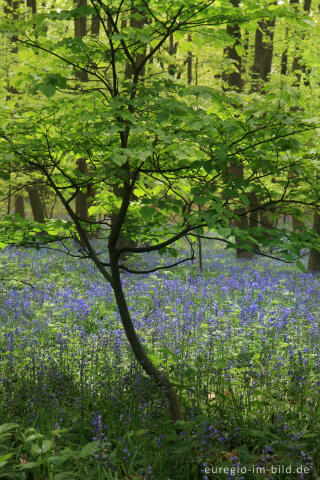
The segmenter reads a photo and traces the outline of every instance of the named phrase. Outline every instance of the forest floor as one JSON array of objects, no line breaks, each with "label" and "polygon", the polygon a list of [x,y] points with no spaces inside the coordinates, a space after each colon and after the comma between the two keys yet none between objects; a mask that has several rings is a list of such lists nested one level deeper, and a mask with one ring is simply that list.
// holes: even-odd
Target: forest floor
[{"label": "forest floor", "polygon": [[[174,425],[170,418],[165,398],[149,378],[144,375],[130,351],[121,325],[111,290],[89,261],[71,258],[57,252],[8,249],[1,254],[2,276],[0,298],[0,449],[0,478],[25,480],[32,479],[122,480],[255,479],[317,479],[320,466],[320,332],[319,328],[320,302],[319,277],[301,273],[292,266],[259,258],[248,262],[236,261],[232,253],[208,246],[204,256],[204,272],[200,275],[196,263],[144,276],[123,275],[123,282],[134,324],[152,360],[168,372],[179,393],[185,414],[185,421]],[[160,262],[164,260],[149,256],[142,263]]]}]

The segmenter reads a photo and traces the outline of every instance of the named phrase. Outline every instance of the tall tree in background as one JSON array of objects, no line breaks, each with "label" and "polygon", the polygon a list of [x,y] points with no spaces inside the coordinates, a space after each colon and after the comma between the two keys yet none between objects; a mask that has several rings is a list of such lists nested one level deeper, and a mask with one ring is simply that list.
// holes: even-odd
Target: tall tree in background
[{"label": "tall tree in background", "polygon": [[258,22],[258,25],[255,34],[254,59],[253,65],[251,71],[251,92],[263,92],[265,83],[269,81],[272,67],[273,53],[274,48],[273,44],[274,36],[274,30],[276,19],[264,19]]},{"label": "tall tree in background", "polygon": [[[293,57],[292,64],[292,73],[294,74],[295,78],[293,85],[297,88],[301,87],[302,74],[304,74],[304,85],[309,85],[308,75],[311,73],[307,68],[300,51],[298,49]],[[319,251],[313,248],[310,252],[308,263],[308,271],[313,272],[320,271],[320,255]],[[281,74],[285,76],[288,74],[288,48],[287,45],[281,57]],[[299,219],[294,213],[292,216],[292,227],[294,232],[298,233],[304,230],[305,226],[304,222]],[[320,235],[320,217],[317,211],[315,211],[313,219],[313,229],[316,234]],[[305,14],[309,14],[311,9],[311,0],[304,0],[303,5],[303,11]],[[290,5],[296,10],[298,10],[300,4],[299,0],[290,0]],[[305,32],[299,34],[300,40],[305,40]],[[297,111],[302,108],[296,105],[293,109]],[[288,27],[285,34],[287,41],[288,37]]]},{"label": "tall tree in background", "polygon": [[15,214],[19,214],[24,220],[25,216],[24,199],[22,195],[18,194],[16,194],[15,197],[15,203],[14,207]]},{"label": "tall tree in background", "polygon": [[34,220],[39,223],[45,223],[45,214],[42,201],[40,194],[38,185],[31,185],[26,188],[28,194],[31,207]]},{"label": "tall tree in background", "polygon": [[[81,219],[85,221],[89,220],[88,206],[89,208],[88,197],[88,185],[78,190],[76,197],[76,215]],[[74,18],[74,32],[75,38],[83,39],[87,34],[87,17],[83,15],[79,17]],[[89,172],[87,162],[85,158],[77,158],[77,164],[78,170],[83,179],[89,176]],[[93,16],[91,22],[92,33],[95,35],[99,35],[99,26],[100,24],[98,16]],[[88,82],[88,73],[83,70],[76,70],[75,74],[77,79],[81,82],[86,83]],[[79,8],[87,6],[87,0],[76,0],[76,6]]]},{"label": "tall tree in background", "polygon": [[[264,94],[265,90],[265,84],[269,82],[271,73],[274,47],[273,43],[274,39],[274,31],[276,19],[272,18],[273,19],[264,19],[258,22],[257,28],[255,32],[254,55],[254,59],[251,71],[251,92],[254,93],[254,92]],[[273,224],[272,213],[273,213],[271,209],[258,209],[259,204],[263,203],[264,198],[257,198],[259,197],[252,192],[249,197],[250,205],[252,212],[250,218],[250,223],[252,227],[257,226],[258,223],[263,227],[272,228]]]},{"label": "tall tree in background", "polygon": [[[222,79],[224,83],[223,87],[225,91],[231,90],[240,93],[243,87],[242,72],[242,59],[238,52],[239,47],[241,47],[241,30],[239,24],[233,23],[235,24],[228,24],[226,28],[226,32],[229,37],[233,39],[231,45],[228,45],[224,50],[224,55],[227,62],[227,69],[225,69],[222,75]],[[241,159],[237,158],[230,166],[228,170],[229,175],[235,181],[243,182],[244,176],[244,167]],[[248,227],[248,220],[247,216],[243,215],[244,209],[242,208],[237,210],[239,218],[234,221],[234,225],[242,230],[246,230]],[[251,254],[248,251],[238,247],[236,250],[236,256],[239,258],[251,258]],[[231,0],[232,7],[239,8],[240,0]],[[239,244],[240,240],[236,234],[235,239],[236,244]]]},{"label": "tall tree in background", "polygon": [[[319,272],[320,270],[320,250],[315,248],[312,248],[310,252],[308,263],[308,271],[311,272]],[[317,210],[316,210],[313,217],[313,222],[312,227],[315,232],[319,237],[320,239],[320,215]]]}]

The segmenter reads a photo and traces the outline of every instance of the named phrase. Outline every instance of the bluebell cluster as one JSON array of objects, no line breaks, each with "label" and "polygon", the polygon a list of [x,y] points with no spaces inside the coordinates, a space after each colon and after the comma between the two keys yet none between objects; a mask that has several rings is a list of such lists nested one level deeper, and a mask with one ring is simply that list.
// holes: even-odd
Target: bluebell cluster
[{"label": "bluebell cluster", "polygon": [[[209,246],[205,249],[204,272],[200,274],[195,263],[189,263],[174,270],[159,271],[147,276],[121,275],[132,318],[141,340],[158,366],[168,371],[177,387],[187,419],[194,422],[203,414],[206,418],[199,428],[195,427],[190,434],[197,446],[199,463],[222,460],[221,451],[235,451],[228,461],[232,465],[241,464],[242,446],[246,444],[248,452],[254,451],[255,461],[263,465],[283,457],[295,459],[314,468],[318,445],[320,377],[319,307],[320,303],[319,280],[317,276],[300,273],[294,267],[263,259],[255,259],[251,262],[235,261],[233,253]],[[90,261],[71,258],[59,252],[26,250],[7,248],[0,256],[5,277],[2,281],[0,299],[0,422],[19,421],[42,428],[70,428],[82,430],[85,424],[92,438],[100,441],[96,457],[108,464],[108,455],[115,441],[122,452],[123,460],[129,464],[133,457],[124,432],[160,422],[167,417],[167,401],[150,379],[144,375],[128,347],[110,285],[104,281]],[[140,268],[170,260],[150,254],[141,259],[131,259]],[[155,449],[167,448],[165,432],[157,431],[155,435]],[[152,478],[152,465],[145,465],[144,478]],[[113,430],[114,417],[123,432]]]}]

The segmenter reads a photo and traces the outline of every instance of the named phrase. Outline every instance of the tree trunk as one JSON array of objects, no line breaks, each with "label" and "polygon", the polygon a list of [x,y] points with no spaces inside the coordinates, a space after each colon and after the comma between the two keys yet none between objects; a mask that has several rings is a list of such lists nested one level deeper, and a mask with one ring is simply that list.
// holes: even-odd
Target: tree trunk
[{"label": "tree trunk", "polygon": [[249,206],[250,210],[252,210],[249,214],[249,226],[250,228],[254,228],[258,227],[259,223],[259,212],[258,208],[259,204],[257,195],[253,192],[252,192],[248,194],[249,202]]},{"label": "tree trunk", "polygon": [[19,214],[21,218],[25,219],[25,212],[24,203],[24,199],[22,195],[16,195],[15,198],[15,214]]},{"label": "tree trunk", "polygon": [[[82,221],[87,221],[89,217],[88,212],[88,188],[84,191],[79,191],[76,196],[76,214]],[[74,19],[74,34],[76,38],[84,38],[87,34],[87,20],[86,16]],[[79,172],[83,175],[89,176],[89,173],[86,161],[87,160],[83,158],[79,158],[77,161],[77,167]],[[87,72],[77,71],[75,76],[82,82],[88,82],[88,76]],[[77,7],[87,6],[87,0],[75,0]],[[91,28],[97,30],[97,22],[93,16]],[[99,26],[99,20],[98,23]]]},{"label": "tree trunk", "polygon": [[302,231],[305,227],[304,223],[295,216],[293,214],[292,220],[293,232],[298,232]]},{"label": "tree trunk", "polygon": [[[273,53],[273,46],[275,21],[275,19],[264,19],[258,22],[258,28],[256,29],[255,36],[254,61],[251,70],[251,92],[257,92],[264,93],[265,89],[265,84],[269,81],[272,67]],[[272,212],[265,209],[261,210],[257,210],[252,217],[252,222],[257,222],[255,226],[259,224],[263,227],[273,229],[273,220],[271,217]],[[261,199],[257,196],[253,200],[255,207],[261,203]],[[282,60],[285,64],[285,59]]]},{"label": "tree trunk", "polygon": [[[224,56],[233,63],[231,64],[236,67],[236,70],[228,71],[223,72],[222,77],[225,83],[223,87],[224,91],[233,90],[241,92],[243,86],[242,77],[242,71],[241,58],[237,52],[237,48],[241,43],[241,33],[240,26],[236,24],[230,25],[228,24],[226,28],[226,33],[234,38],[234,43],[224,49]],[[242,164],[231,164],[228,168],[228,174],[236,181],[242,181],[244,178],[244,170]],[[241,207],[234,212],[241,217],[235,221],[235,226],[242,230],[246,230],[248,227],[248,218],[244,215],[245,210]],[[251,253],[240,246],[241,240],[235,236],[235,242],[237,246],[236,253],[237,258],[246,259],[251,258]],[[240,0],[229,0],[234,7],[238,8],[240,4]]]},{"label": "tree trunk", "polygon": [[[136,6],[131,7],[130,24],[131,27],[137,29],[142,29],[147,22],[147,18],[143,15],[143,11],[139,10]],[[144,60],[146,55],[146,49],[141,53],[136,54],[134,63],[136,68],[140,66]],[[127,62],[125,70],[125,79],[130,79],[133,75],[133,67],[131,63]],[[141,17],[138,21],[134,16],[134,14],[139,14]],[[141,71],[140,76],[144,77],[144,67]]]},{"label": "tree trunk", "polygon": [[[192,51],[190,51],[188,52],[187,63],[187,79],[188,85],[191,85],[193,80],[193,56]],[[190,34],[188,37],[188,42],[192,42],[192,38]]]},{"label": "tree trunk", "polygon": [[275,18],[273,19],[264,19],[258,22],[258,27],[255,34],[255,46],[254,61],[251,72],[252,79],[251,92],[264,92],[264,84],[269,81],[272,66],[273,52],[273,42],[274,36]]},{"label": "tree trunk", "polygon": [[[295,87],[300,87],[301,79],[301,71],[306,72],[306,68],[302,60],[301,55],[296,55],[293,59],[292,65],[292,69],[296,76],[296,80],[294,84]],[[293,215],[292,220],[292,224],[293,232],[300,233],[305,227],[303,222],[299,220]],[[311,6],[311,0],[305,0],[303,9],[304,8],[305,13],[309,13]],[[299,4],[299,0],[290,0],[290,5],[293,5],[297,9]],[[281,71],[282,74],[286,75],[287,71],[287,64]],[[301,107],[293,107],[292,110],[299,110]],[[297,176],[299,174],[296,172],[293,173]],[[302,39],[305,38],[303,34]],[[286,56],[287,58],[287,53]]]},{"label": "tree trunk", "polygon": [[[231,90],[233,89],[239,92],[242,90],[242,76],[241,78],[242,71],[241,56],[237,52],[236,48],[241,44],[241,33],[240,26],[236,24],[231,25],[229,23],[226,28],[226,33],[234,38],[234,43],[224,49],[224,55],[227,59],[231,61],[233,65],[237,68],[231,72],[227,71],[223,72],[222,77],[226,85],[224,88],[226,90]],[[240,0],[230,0],[232,5],[237,8],[240,4]]]},{"label": "tree trunk", "polygon": [[[87,20],[86,16],[83,17],[74,19],[74,34],[76,38],[82,38],[86,36],[87,34]],[[88,80],[88,74],[86,71],[80,70],[81,71],[76,71],[76,77],[82,82],[87,82]],[[75,0],[75,3],[77,7],[87,6],[87,0]]]},{"label": "tree trunk", "polygon": [[43,205],[41,199],[41,198],[38,187],[34,186],[30,186],[32,187],[27,187],[27,190],[33,215],[34,220],[39,223],[45,223],[45,218]]},{"label": "tree trunk", "polygon": [[[299,87],[301,82],[301,74],[307,72],[306,66],[300,53],[299,54],[294,56],[292,66],[292,70],[296,77],[296,82],[295,80],[294,86]],[[304,3],[303,8],[305,13],[309,13],[310,12],[311,4],[311,0],[305,0]],[[294,5],[298,5],[299,4],[299,0],[290,0],[290,4]],[[307,77],[304,81],[305,85],[309,85],[309,81]],[[303,41],[305,37],[304,31],[301,35],[301,40]]]},{"label": "tree trunk", "polygon": [[183,414],[180,405],[179,399],[169,379],[162,372],[158,370],[148,357],[137,335],[131,319],[124,293],[122,287],[117,258],[115,257],[115,253],[109,246],[109,252],[111,261],[112,285],[122,323],[128,340],[135,357],[143,369],[157,384],[163,391],[169,401],[170,409],[172,416],[175,421],[179,420],[183,420]]},{"label": "tree trunk", "polygon": [[[320,251],[313,248],[312,250],[311,248],[308,264],[308,272],[320,272]],[[313,229],[320,237],[320,214],[317,212],[315,212],[313,220]]]},{"label": "tree trunk", "polygon": [[[146,18],[143,14],[143,10],[139,10],[138,6],[132,6],[131,10],[130,23],[130,27],[137,29],[142,29],[147,22]],[[128,246],[136,246],[135,242],[130,237],[130,223],[127,218],[125,226],[126,232],[125,236],[122,231],[118,237],[116,247],[119,249]],[[128,80],[132,78],[134,73],[133,65],[126,61],[125,72],[125,79]],[[146,48],[142,53],[138,53],[135,58],[134,63],[136,68],[138,68],[144,60],[146,55]],[[114,192],[118,197],[123,198],[123,191],[116,186],[112,188]],[[144,78],[145,72],[145,68],[142,68],[140,72],[140,77]],[[115,213],[111,217],[111,224],[113,225],[116,218]],[[138,21],[134,16],[135,13],[140,14],[141,17]],[[123,259],[129,256],[129,254],[122,254],[121,257]],[[127,144],[127,138],[123,141]],[[124,143],[121,147],[125,147]]]},{"label": "tree trunk", "polygon": [[[169,45],[168,52],[169,54],[172,58],[176,55],[178,47],[178,42],[174,42],[174,37],[172,33],[169,38]],[[176,76],[175,75],[177,71],[177,67],[176,63],[170,63],[168,67],[168,71],[169,75],[174,76]]]},{"label": "tree trunk", "polygon": [[[87,189],[86,187],[85,191],[79,191],[76,196],[76,214],[81,220],[86,221],[87,221],[89,216],[88,213],[88,196]],[[89,175],[87,164],[85,159],[80,157],[77,161],[77,167],[80,173],[87,176]]]},{"label": "tree trunk", "polygon": [[100,30],[100,21],[98,16],[94,15],[93,14],[91,21],[91,34],[97,36],[99,36]]}]

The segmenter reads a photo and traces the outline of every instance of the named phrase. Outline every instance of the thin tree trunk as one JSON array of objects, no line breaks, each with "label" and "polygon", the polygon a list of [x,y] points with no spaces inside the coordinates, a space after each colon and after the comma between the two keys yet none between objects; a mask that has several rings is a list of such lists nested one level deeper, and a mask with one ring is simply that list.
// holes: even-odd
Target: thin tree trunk
[{"label": "thin tree trunk", "polygon": [[[192,51],[190,51],[188,52],[187,63],[187,81],[189,85],[191,85],[193,80],[193,56]],[[192,42],[192,38],[190,34],[188,37],[188,42]]]},{"label": "thin tree trunk", "polygon": [[[70,205],[54,182],[49,173],[47,173],[47,177],[49,184],[55,192],[73,221],[77,229],[79,235],[88,252],[90,257],[95,264],[102,275],[110,284],[114,293],[123,327],[127,338],[135,357],[138,361],[143,369],[162,389],[169,402],[170,410],[175,421],[179,420],[183,420],[183,416],[178,396],[173,386],[167,376],[158,370],[147,355],[135,330],[130,314],[122,286],[119,268],[118,257],[116,246],[117,238],[123,226],[128,208],[130,204],[130,198],[133,185],[131,187],[125,186],[122,200],[122,204],[111,228],[108,244],[111,272],[110,274],[96,254],[86,231],[82,226]],[[125,142],[123,139],[123,148],[125,148]],[[125,188],[130,188],[130,190],[125,191]]]},{"label": "thin tree trunk", "polygon": [[111,262],[112,284],[113,289],[119,311],[120,316],[126,335],[132,350],[136,358],[146,373],[155,380],[158,385],[163,391],[169,401],[171,414],[174,420],[183,420],[183,414],[180,405],[179,399],[169,379],[162,372],[158,370],[148,357],[137,335],[134,327],[131,318],[125,297],[122,287],[118,263],[113,249],[109,247],[109,251]]},{"label": "thin tree trunk", "polygon": [[[172,33],[169,38],[169,45],[168,52],[169,54],[172,58],[176,55],[178,47],[178,42],[174,42],[174,37]],[[176,63],[170,63],[168,67],[168,71],[169,75],[173,76],[175,75],[177,71],[177,67]]]},{"label": "thin tree trunk", "polygon": [[[76,214],[81,220],[86,221],[87,221],[89,216],[88,213],[88,206],[87,189],[84,190],[86,191],[79,191],[76,196]],[[88,176],[89,174],[86,161],[84,158],[80,158],[78,159],[77,160],[77,166],[80,173],[84,175]]]},{"label": "thin tree trunk", "polygon": [[199,265],[199,269],[202,274],[203,271],[203,261],[202,246],[201,237],[198,237],[198,251]]},{"label": "thin tree trunk", "polygon": [[[87,188],[86,191],[79,191],[76,196],[76,214],[82,221],[87,221],[89,217],[88,212],[88,207]],[[74,34],[76,38],[84,38],[87,34],[87,19],[84,15],[84,17],[74,19]],[[77,163],[78,171],[83,175],[89,175],[86,159],[82,158],[78,158]],[[88,80],[88,76],[87,72],[77,71],[76,76],[80,81],[86,83]],[[87,0],[75,0],[77,7],[87,6]]]}]

